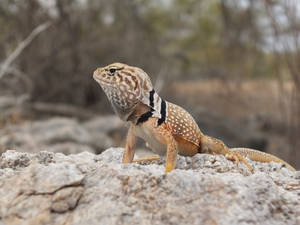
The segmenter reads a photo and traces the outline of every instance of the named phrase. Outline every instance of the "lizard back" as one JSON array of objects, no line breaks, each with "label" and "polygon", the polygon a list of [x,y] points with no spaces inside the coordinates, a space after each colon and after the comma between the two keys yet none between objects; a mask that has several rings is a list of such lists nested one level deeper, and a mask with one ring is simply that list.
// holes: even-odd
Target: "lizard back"
[{"label": "lizard back", "polygon": [[186,110],[179,106],[168,102],[168,115],[166,121],[167,125],[171,128],[171,131],[174,135],[194,144],[195,145],[199,146],[201,137],[203,135],[194,119]]}]

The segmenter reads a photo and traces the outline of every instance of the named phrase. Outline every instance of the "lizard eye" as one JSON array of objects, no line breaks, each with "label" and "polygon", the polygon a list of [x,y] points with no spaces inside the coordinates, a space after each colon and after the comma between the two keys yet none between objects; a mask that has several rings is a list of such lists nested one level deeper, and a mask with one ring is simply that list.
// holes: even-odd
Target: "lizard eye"
[{"label": "lizard eye", "polygon": [[111,68],[110,70],[109,68],[110,75],[113,76],[116,71],[116,69],[115,68]]}]

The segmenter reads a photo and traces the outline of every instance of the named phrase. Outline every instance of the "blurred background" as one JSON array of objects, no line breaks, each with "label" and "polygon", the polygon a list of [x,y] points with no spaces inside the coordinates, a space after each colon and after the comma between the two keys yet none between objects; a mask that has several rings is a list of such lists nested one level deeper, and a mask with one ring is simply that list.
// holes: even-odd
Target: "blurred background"
[{"label": "blurred background", "polygon": [[[33,152],[45,150],[68,154],[84,151],[99,153],[110,146],[123,146],[126,133],[126,125],[116,118],[106,97],[100,87],[92,78],[93,70],[116,61],[143,68],[151,77],[156,90],[167,100],[182,106],[192,114],[204,133],[221,139],[231,147],[241,146],[254,148],[271,153],[291,163],[300,170],[300,3],[296,0],[279,1],[275,0],[158,0],[152,1],[139,0],[0,0],[0,153],[8,149]],[[139,148],[145,148],[142,143]]]}]

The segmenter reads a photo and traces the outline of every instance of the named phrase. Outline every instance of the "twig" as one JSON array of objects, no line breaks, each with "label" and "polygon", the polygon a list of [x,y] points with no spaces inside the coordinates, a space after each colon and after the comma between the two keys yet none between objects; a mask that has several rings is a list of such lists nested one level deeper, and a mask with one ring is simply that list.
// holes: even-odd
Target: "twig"
[{"label": "twig", "polygon": [[51,24],[50,22],[46,22],[46,23],[40,25],[35,28],[26,39],[21,42],[18,46],[9,56],[2,64],[0,70],[0,79],[4,76],[7,70],[10,66],[11,64],[22,52],[34,39],[36,36],[48,28]]},{"label": "twig", "polygon": [[54,103],[56,104],[50,103],[39,102],[36,102],[28,104],[28,108],[32,111],[33,111],[39,114],[39,115],[44,114],[52,115],[61,116],[75,117],[81,120],[83,120],[91,118],[96,116],[96,114],[88,110],[70,105],[59,103]]},{"label": "twig", "polygon": [[163,87],[165,82],[164,75],[168,74],[165,72],[168,70],[167,66],[164,66],[159,72],[154,85],[156,91],[159,92]]}]

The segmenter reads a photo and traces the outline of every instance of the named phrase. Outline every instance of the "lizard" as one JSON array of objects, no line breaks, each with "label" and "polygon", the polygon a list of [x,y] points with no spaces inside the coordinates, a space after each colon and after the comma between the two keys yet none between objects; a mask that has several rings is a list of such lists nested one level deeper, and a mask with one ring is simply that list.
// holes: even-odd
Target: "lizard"
[{"label": "lizard", "polygon": [[[127,136],[122,161],[125,164],[134,162],[151,161],[156,160],[161,156],[166,155],[165,172],[169,174],[176,166],[177,158],[177,154],[185,156],[192,156],[198,153],[220,154],[225,156],[228,159],[237,163],[242,162],[247,166],[251,173],[255,171],[246,158],[256,161],[265,162],[278,162],[283,164],[293,171],[296,170],[286,162],[273,155],[253,149],[245,148],[229,148],[220,140],[203,134],[192,116],[183,108],[175,104],[166,101],[160,97],[153,87],[151,80],[147,73],[140,68],[121,63],[113,63],[104,67],[100,67],[95,70],[93,75],[94,80],[99,83],[109,100],[116,114],[124,121],[129,121],[130,125]],[[137,137],[144,139],[147,145],[158,155],[146,157],[133,161],[135,152]]]}]

